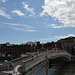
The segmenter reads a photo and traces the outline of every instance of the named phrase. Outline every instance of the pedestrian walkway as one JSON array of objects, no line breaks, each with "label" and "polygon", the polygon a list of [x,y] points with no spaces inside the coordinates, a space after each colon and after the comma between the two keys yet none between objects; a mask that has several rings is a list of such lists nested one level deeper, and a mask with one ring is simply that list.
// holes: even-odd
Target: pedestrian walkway
[{"label": "pedestrian walkway", "polygon": [[[16,66],[13,70],[9,71],[2,71],[1,70],[0,75],[18,75],[22,74],[18,72],[20,66],[21,68],[21,65],[20,65]],[[22,70],[23,72],[23,69]]]},{"label": "pedestrian walkway", "polygon": [[2,71],[1,70],[0,75],[7,75],[12,74],[13,75],[13,71]]}]

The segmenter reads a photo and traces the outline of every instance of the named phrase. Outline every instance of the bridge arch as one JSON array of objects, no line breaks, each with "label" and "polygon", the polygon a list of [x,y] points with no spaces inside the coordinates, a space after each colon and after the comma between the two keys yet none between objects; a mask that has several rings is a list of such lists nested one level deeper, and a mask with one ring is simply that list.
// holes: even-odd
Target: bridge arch
[{"label": "bridge arch", "polygon": [[52,54],[49,55],[48,53],[48,58],[52,59],[59,58],[63,58],[69,60],[67,61],[71,61],[71,55],[66,51],[61,51],[63,52],[59,51],[61,52],[56,52]]},{"label": "bridge arch", "polygon": [[55,56],[48,58],[51,59],[62,58],[63,58],[63,60],[67,61],[71,61],[71,58],[65,55],[66,56],[57,56],[53,57]]},{"label": "bridge arch", "polygon": [[[52,59],[62,57],[67,58],[70,62],[71,60],[71,55],[65,50],[50,50],[44,49],[45,51],[34,56],[33,59],[31,58],[25,60],[24,61],[22,57],[21,60],[22,58],[20,65],[21,65],[25,68],[23,68],[25,72],[26,71],[35,66],[41,62],[43,62],[46,58],[44,57],[48,56],[46,57]],[[23,64],[22,61],[22,59],[23,60]],[[18,58],[18,60],[19,60],[19,59]]]}]

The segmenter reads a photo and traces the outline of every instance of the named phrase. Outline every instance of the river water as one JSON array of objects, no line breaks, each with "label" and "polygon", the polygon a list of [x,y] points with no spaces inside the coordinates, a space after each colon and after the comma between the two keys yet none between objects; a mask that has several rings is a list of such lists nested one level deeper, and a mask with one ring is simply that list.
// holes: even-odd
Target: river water
[{"label": "river water", "polygon": [[[58,72],[57,75],[75,75],[75,63],[68,63],[66,64],[62,67],[61,68]],[[65,66],[65,67],[64,68],[64,66]]]},{"label": "river water", "polygon": [[[51,69],[48,68],[48,75],[75,75],[75,63],[61,63],[59,64],[54,64],[53,67],[49,68]],[[46,69],[45,64],[44,66],[40,68],[31,75],[46,75]]]}]

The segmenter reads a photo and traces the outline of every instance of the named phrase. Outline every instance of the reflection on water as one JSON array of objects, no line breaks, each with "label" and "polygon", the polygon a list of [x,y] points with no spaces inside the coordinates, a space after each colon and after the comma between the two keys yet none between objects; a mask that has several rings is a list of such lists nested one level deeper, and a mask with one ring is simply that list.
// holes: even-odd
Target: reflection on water
[{"label": "reflection on water", "polygon": [[66,64],[65,67],[61,68],[57,74],[58,75],[75,75],[75,63],[69,63],[71,64]]},{"label": "reflection on water", "polygon": [[[75,63],[68,63],[66,64],[62,65],[64,64],[58,65],[57,64],[52,67],[49,69],[48,70],[48,75],[75,75]],[[46,75],[46,73],[45,66],[42,67],[38,70],[34,72],[35,73],[31,75]]]}]

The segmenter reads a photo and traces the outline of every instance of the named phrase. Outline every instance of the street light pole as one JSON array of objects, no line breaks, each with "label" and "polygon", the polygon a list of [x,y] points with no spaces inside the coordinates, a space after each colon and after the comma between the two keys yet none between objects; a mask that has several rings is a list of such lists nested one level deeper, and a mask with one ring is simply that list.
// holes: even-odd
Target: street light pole
[{"label": "street light pole", "polygon": [[37,42],[35,40],[35,50],[38,58],[38,53],[37,46]]},{"label": "street light pole", "polygon": [[37,53],[37,42],[35,40],[35,50]]},{"label": "street light pole", "polygon": [[47,55],[46,57],[46,75],[48,75],[48,71],[47,64]]},{"label": "street light pole", "polygon": [[43,42],[42,45],[42,50],[44,47],[43,46]]},{"label": "street light pole", "polygon": [[32,51],[32,47],[33,45],[31,41],[31,43],[31,53]]}]

